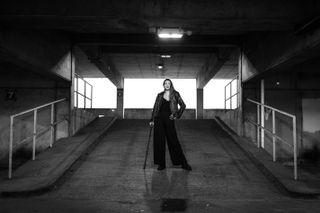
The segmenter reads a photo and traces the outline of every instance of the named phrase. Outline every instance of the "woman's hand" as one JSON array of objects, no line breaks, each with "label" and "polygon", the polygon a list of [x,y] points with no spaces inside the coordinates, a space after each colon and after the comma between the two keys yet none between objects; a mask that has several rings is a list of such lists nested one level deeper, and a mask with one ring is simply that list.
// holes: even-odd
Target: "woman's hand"
[{"label": "woman's hand", "polygon": [[148,123],[150,124],[149,125],[152,127],[154,126],[154,122],[152,121]]},{"label": "woman's hand", "polygon": [[173,116],[173,115],[172,113],[169,117],[170,120],[175,120],[177,118]]}]

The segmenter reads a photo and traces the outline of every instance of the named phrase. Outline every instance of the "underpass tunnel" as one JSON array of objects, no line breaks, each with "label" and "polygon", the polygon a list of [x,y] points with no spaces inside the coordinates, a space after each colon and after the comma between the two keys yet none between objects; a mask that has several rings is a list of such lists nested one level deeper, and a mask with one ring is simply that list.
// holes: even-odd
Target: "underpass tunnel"
[{"label": "underpass tunnel", "polygon": [[[62,190],[48,194],[49,199],[64,193],[66,198],[88,199],[93,193],[93,188],[101,186],[98,197],[106,196],[108,200],[118,199],[116,184],[123,195],[129,189],[122,205],[136,205],[128,201],[134,198],[154,212],[159,211],[159,199],[163,211],[171,211],[168,206],[180,206],[186,212],[194,200],[205,202],[210,199],[238,199],[245,188],[253,187],[243,194],[247,199],[262,198],[264,194],[283,198],[281,193],[271,186],[270,180],[288,193],[315,196],[320,194],[320,174],[318,170],[320,155],[320,94],[319,55],[320,32],[319,18],[320,6],[317,1],[270,1],[259,4],[248,1],[238,2],[233,0],[228,3],[206,1],[202,2],[190,1],[183,3],[177,0],[160,2],[156,1],[145,2],[137,1],[82,2],[81,6],[72,1],[67,3],[51,3],[35,2],[24,4],[17,11],[14,0],[4,4],[0,12],[0,190],[12,187],[11,181],[32,176],[23,168],[38,163],[42,169],[50,165],[56,169],[44,172],[37,171],[41,177],[54,177],[51,172],[65,168],[75,174],[62,173],[61,178],[54,178]],[[135,171],[143,160],[145,145],[154,136],[149,124],[157,94],[163,91],[163,81],[169,78],[187,105],[181,118],[175,121],[178,137],[194,170],[187,175],[170,163],[164,175],[156,173],[153,163],[152,146],[148,160],[148,167],[144,174]],[[51,163],[41,164],[40,159],[47,161],[46,155],[59,160],[72,158],[72,163],[54,167]],[[86,184],[83,195],[77,195],[77,183]],[[142,185],[146,184],[147,191],[142,192]],[[212,194],[215,190],[219,192],[221,197]],[[108,179],[108,183],[102,182],[101,177]],[[175,190],[175,181],[181,182]],[[93,143],[86,146],[88,139]],[[205,188],[207,181],[211,187]],[[59,182],[66,177],[64,184]],[[206,195],[200,196],[202,190]],[[108,187],[110,194],[105,193]],[[170,162],[168,153],[166,160]]]}]

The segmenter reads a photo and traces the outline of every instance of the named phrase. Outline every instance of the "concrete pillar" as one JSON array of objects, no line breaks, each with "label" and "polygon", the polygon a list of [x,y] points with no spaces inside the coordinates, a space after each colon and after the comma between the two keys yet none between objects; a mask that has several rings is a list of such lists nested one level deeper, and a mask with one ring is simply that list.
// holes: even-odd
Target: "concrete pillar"
[{"label": "concrete pillar", "polygon": [[197,89],[197,119],[203,119],[203,89]]},{"label": "concrete pillar", "polygon": [[124,117],[124,113],[123,109],[124,111],[123,104],[123,88],[117,88],[117,115],[118,119],[123,119]]},{"label": "concrete pillar", "polygon": [[242,71],[243,63],[242,65],[243,59],[243,54],[242,49],[239,55],[238,62],[238,80],[237,85],[238,89],[238,95],[237,99],[238,105],[238,126],[237,131],[238,129],[238,135],[243,136],[244,132],[244,128],[243,111],[243,101],[242,96],[243,98],[242,78]]}]

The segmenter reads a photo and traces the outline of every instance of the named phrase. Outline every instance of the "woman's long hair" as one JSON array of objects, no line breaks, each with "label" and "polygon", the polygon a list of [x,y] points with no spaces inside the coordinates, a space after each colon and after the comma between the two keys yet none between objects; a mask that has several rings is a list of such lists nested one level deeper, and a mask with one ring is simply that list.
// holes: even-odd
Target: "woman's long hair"
[{"label": "woman's long hair", "polygon": [[169,92],[170,90],[170,96],[173,95],[174,90],[175,91],[172,81],[169,79],[165,79],[163,82],[163,87],[166,81],[168,81],[170,82],[170,87]]}]

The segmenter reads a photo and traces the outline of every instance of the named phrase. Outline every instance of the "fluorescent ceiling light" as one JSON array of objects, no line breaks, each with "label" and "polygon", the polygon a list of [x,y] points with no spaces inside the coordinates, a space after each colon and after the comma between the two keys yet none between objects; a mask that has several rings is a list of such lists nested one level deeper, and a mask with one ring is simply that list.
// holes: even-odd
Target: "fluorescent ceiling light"
[{"label": "fluorescent ceiling light", "polygon": [[158,69],[163,69],[164,68],[163,64],[159,64],[157,65]]},{"label": "fluorescent ceiling light", "polygon": [[173,34],[169,33],[162,33],[158,34],[158,37],[161,38],[178,38],[176,39],[182,38],[183,35],[182,34],[172,33]]},{"label": "fluorescent ceiling light", "polygon": [[180,29],[170,28],[159,28],[157,31],[158,37],[161,38],[166,38],[179,39],[183,37],[184,31]]},{"label": "fluorescent ceiling light", "polygon": [[171,58],[171,55],[161,55],[161,58]]}]

